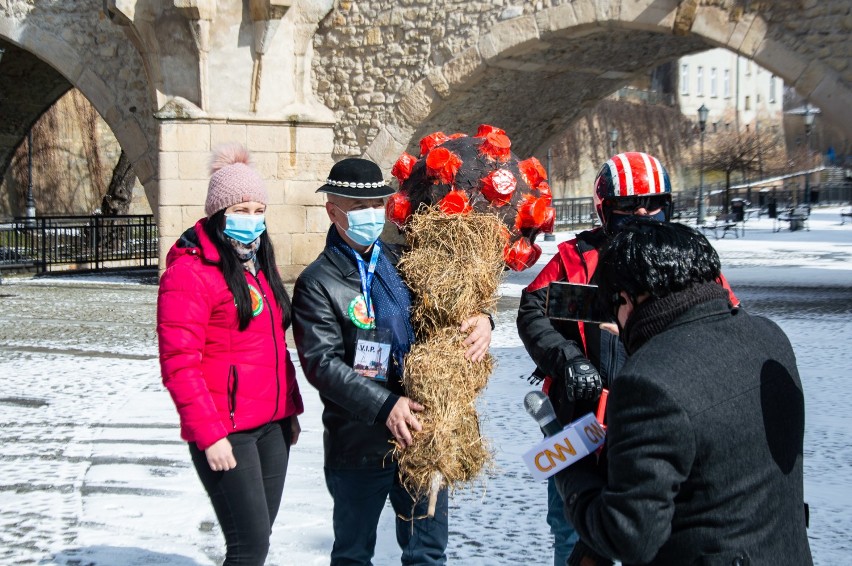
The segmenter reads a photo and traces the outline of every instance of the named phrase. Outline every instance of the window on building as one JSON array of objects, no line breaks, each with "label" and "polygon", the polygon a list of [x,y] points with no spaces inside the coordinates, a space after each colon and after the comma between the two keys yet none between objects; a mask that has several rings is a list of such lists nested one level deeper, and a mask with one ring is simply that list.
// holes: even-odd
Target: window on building
[{"label": "window on building", "polygon": [[681,95],[689,95],[689,79],[688,64],[682,64],[681,69],[680,84],[681,82]]},{"label": "window on building", "polygon": [[723,84],[724,94],[724,98],[730,98],[731,96],[730,73],[730,69],[725,69],[724,72]]},{"label": "window on building", "polygon": [[773,74],[769,80],[769,103],[776,103],[776,78]]},{"label": "window on building", "polygon": [[703,67],[698,65],[696,72],[697,85],[696,86],[696,96],[703,96],[704,92],[703,75]]},{"label": "window on building", "polygon": [[710,96],[715,98],[717,95],[717,69],[713,66],[710,71]]},{"label": "window on building", "polygon": [[744,110],[748,111],[751,110],[751,97],[749,96],[745,96],[744,103]]}]

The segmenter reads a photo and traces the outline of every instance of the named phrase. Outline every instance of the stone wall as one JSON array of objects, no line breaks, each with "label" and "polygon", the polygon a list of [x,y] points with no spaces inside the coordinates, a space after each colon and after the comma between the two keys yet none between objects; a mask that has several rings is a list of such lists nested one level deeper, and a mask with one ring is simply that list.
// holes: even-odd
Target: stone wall
[{"label": "stone wall", "polygon": [[[122,29],[111,22],[102,12],[103,0],[78,0],[71,2],[56,0],[1,0],[0,5],[0,37],[34,55],[64,76],[70,84],[77,87],[98,111],[128,154],[141,181],[147,187],[149,200],[156,207],[153,180],[156,174],[156,152],[157,124],[152,111],[152,89],[148,81],[142,56],[128,40]],[[24,108],[17,110],[22,124],[15,133],[20,141],[28,128],[46,107]],[[36,85],[21,78],[32,90],[27,99],[35,101],[41,96]],[[5,65],[0,64],[0,73]]]},{"label": "stone wall", "polygon": [[[165,247],[198,216],[207,180],[206,156],[218,140],[243,140],[254,151],[276,196],[272,208],[281,212],[271,223],[285,270],[292,276],[317,253],[327,225],[320,199],[313,192],[335,158],[365,153],[388,170],[394,158],[430,130],[473,131],[479,123],[494,123],[510,132],[518,156],[536,155],[609,94],[653,66],[709,46],[723,46],[751,58],[792,85],[846,132],[852,132],[852,33],[852,5],[846,0],[780,0],[776,1],[712,0],[250,0],[238,3],[199,0],[0,0],[0,41],[18,47],[54,69],[91,101],[129,156],[159,217]],[[10,134],[0,130],[0,143],[17,144],[46,103],[43,99]]]}]

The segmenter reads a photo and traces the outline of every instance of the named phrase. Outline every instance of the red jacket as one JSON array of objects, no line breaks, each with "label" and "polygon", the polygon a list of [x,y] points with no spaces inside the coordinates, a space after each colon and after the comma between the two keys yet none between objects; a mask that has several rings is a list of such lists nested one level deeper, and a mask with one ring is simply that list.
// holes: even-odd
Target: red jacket
[{"label": "red jacket", "polygon": [[255,315],[245,330],[241,332],[234,299],[218,266],[219,253],[203,229],[205,220],[201,220],[184,234],[167,254],[167,267],[160,281],[157,314],[157,328],[162,378],[174,401],[180,417],[182,438],[203,450],[230,433],[249,429],[304,412],[293,365],[286,344],[281,310],[263,273],[245,273],[250,289]]},{"label": "red jacket", "polygon": [[[529,354],[539,369],[539,373],[546,378],[542,387],[548,394],[552,382],[551,375],[560,375],[559,371],[564,371],[567,361],[577,356],[588,357],[605,378],[615,377],[611,374],[619,365],[615,358],[618,354],[613,350],[601,351],[597,343],[588,343],[590,329],[596,338],[600,331],[595,324],[588,330],[582,321],[557,321],[549,319],[546,314],[547,287],[551,282],[560,281],[589,284],[596,270],[600,250],[606,246],[607,238],[601,227],[578,234],[576,238],[559,244],[555,255],[522,293],[517,320],[519,334]],[[739,302],[723,275],[718,280],[729,292],[732,305],[738,306]],[[558,399],[553,399],[554,406],[558,405]]]}]

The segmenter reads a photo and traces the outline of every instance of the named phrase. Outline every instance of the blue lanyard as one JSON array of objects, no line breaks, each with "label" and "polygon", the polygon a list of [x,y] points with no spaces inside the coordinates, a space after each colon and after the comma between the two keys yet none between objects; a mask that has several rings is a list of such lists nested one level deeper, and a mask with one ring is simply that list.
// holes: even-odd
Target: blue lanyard
[{"label": "blue lanyard", "polygon": [[358,265],[362,291],[366,305],[368,316],[375,321],[375,316],[371,296],[371,284],[380,254],[380,245],[377,240],[373,246],[373,250],[371,256],[369,266],[365,266],[365,262],[357,252],[355,255]]}]

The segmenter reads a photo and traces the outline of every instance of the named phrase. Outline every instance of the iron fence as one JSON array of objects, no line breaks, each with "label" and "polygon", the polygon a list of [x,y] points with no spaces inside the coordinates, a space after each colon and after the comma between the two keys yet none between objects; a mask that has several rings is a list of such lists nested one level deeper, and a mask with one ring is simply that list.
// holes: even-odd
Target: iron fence
[{"label": "iron fence", "polygon": [[[555,209],[555,228],[569,230],[596,225],[598,221],[591,196],[571,198],[553,199],[552,205]],[[739,187],[730,189],[731,199],[742,199],[750,202],[753,207],[764,210],[773,202],[779,208],[789,206],[795,202],[804,202],[804,189],[799,186],[789,186],[769,189],[757,187]],[[821,204],[844,205],[852,203],[852,185],[848,184],[842,185],[818,184],[811,187],[812,204]],[[675,220],[682,222],[697,218],[698,188],[693,188],[681,191],[673,192],[672,197]],[[722,210],[725,196],[724,183],[707,184],[704,188],[706,214],[714,214]]]},{"label": "iron fence", "polygon": [[555,227],[558,229],[574,229],[578,227],[590,226],[597,222],[597,218],[594,208],[592,197],[577,197],[575,198],[567,198],[553,199],[552,205],[555,209]]},{"label": "iron fence", "polygon": [[32,218],[17,217],[12,222],[0,225],[0,269],[14,267],[33,267],[40,272],[62,270],[96,270],[114,267],[144,267],[158,265],[158,232],[153,215],[109,216],[47,216]]},{"label": "iron fence", "polygon": [[[805,202],[805,188],[796,184],[787,184],[773,187],[753,186],[742,186],[732,187],[728,190],[731,199],[743,199],[759,209],[766,209],[770,203],[776,203],[778,207]],[[837,184],[824,183],[811,185],[811,205],[847,205],[852,203],[852,184]],[[725,188],[724,183],[714,183],[704,186],[705,205],[708,211],[722,209],[725,201]],[[696,210],[698,200],[698,188],[691,188],[673,194],[676,212],[680,210]]]}]

